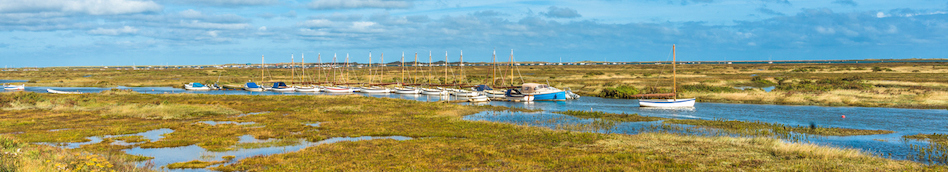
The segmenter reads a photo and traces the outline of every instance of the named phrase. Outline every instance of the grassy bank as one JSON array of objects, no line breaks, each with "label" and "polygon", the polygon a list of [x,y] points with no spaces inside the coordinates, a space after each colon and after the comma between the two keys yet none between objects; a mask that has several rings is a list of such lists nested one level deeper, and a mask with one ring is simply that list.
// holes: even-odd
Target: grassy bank
[{"label": "grassy bank", "polygon": [[[186,168],[207,166],[220,171],[251,171],[414,170],[572,171],[635,170],[639,171],[778,170],[825,171],[829,170],[852,171],[881,170],[891,171],[948,170],[943,166],[930,166],[908,161],[898,161],[871,156],[855,150],[786,143],[774,139],[760,138],[702,137],[655,133],[633,135],[584,133],[489,122],[461,120],[462,116],[488,109],[481,107],[419,102],[407,100],[353,96],[251,96],[174,94],[170,95],[120,94],[53,95],[52,94],[22,93],[0,93],[0,106],[7,109],[0,111],[0,133],[22,142],[83,142],[90,136],[130,134],[163,128],[175,130],[156,141],[134,137],[112,138],[136,142],[131,145],[145,148],[196,145],[214,151],[241,149],[245,147],[266,147],[280,144],[240,145],[237,140],[244,135],[286,143],[302,140],[313,142],[335,137],[379,136],[406,136],[414,139],[400,141],[389,139],[368,140],[317,145],[299,151],[241,159],[231,165],[210,165],[218,162],[203,161],[179,162],[174,167]],[[207,109],[229,109],[240,113],[203,113],[187,115],[171,114],[171,118],[158,118],[147,115],[102,115],[112,111],[110,107],[160,105],[173,105]],[[85,151],[101,155],[123,154],[121,147],[105,143],[86,145],[72,151]],[[208,125],[198,121],[255,122],[251,125],[222,124]],[[22,165],[26,168],[39,168],[44,165]],[[37,162],[53,159],[40,157]],[[187,111],[168,111],[180,114]],[[249,112],[265,112],[257,114],[245,114]],[[306,125],[319,122],[319,126]]]},{"label": "grassy bank", "polygon": [[752,122],[725,120],[709,120],[687,119],[678,119],[655,117],[648,117],[635,114],[621,114],[607,113],[599,111],[575,111],[570,110],[566,111],[554,112],[581,118],[589,118],[629,122],[652,121],[662,120],[663,123],[682,124],[698,126],[725,130],[732,133],[755,136],[787,135],[791,132],[827,136],[842,136],[865,135],[886,134],[893,133],[893,131],[883,130],[868,130],[840,128],[830,128],[813,125],[814,126],[794,126],[779,124],[775,124],[756,121]]}]

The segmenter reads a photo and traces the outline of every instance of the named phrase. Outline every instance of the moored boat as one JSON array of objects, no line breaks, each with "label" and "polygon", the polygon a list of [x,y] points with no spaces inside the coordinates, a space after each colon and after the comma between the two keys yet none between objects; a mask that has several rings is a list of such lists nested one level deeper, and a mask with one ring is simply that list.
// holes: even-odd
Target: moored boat
[{"label": "moored boat", "polygon": [[432,89],[424,88],[426,89],[422,89],[422,94],[427,95],[447,95],[449,94],[448,91],[447,91],[443,89]]},{"label": "moored boat", "polygon": [[394,91],[394,93],[399,94],[418,94],[422,92],[420,89],[413,88],[409,87],[405,88],[396,88]]},{"label": "moored boat", "polygon": [[207,91],[211,89],[211,88],[205,85],[200,83],[193,82],[184,85],[184,89],[194,91]]},{"label": "moored boat", "polygon": [[271,88],[270,87],[270,91],[279,92],[292,92],[296,91],[296,88],[287,86],[284,82],[275,82]]},{"label": "moored boat", "polygon": [[77,91],[62,91],[50,89],[47,89],[48,94],[49,93],[58,94],[82,94],[81,92]]},{"label": "moored boat", "polygon": [[24,90],[25,88],[25,84],[17,85],[7,84],[3,84],[4,91],[5,90]]},{"label": "moored boat", "polygon": [[353,93],[353,89],[344,87],[327,87],[322,91],[329,93]]},{"label": "moored boat", "polygon": [[255,91],[260,92],[264,91],[264,88],[260,87],[260,86],[253,82],[248,82],[244,84],[244,88],[243,89],[247,91]]},{"label": "moored boat", "polygon": [[550,86],[545,84],[531,83],[526,83],[521,85],[521,94],[532,97],[532,101],[565,101],[567,98],[566,91],[561,90]]},{"label": "moored boat", "polygon": [[364,88],[360,90],[360,92],[365,93],[389,93],[392,91],[387,88],[381,87],[370,87],[368,88]]},{"label": "moored boat", "polygon": [[673,45],[672,58],[673,56],[672,62],[673,80],[672,95],[673,95],[671,99],[639,99],[638,103],[640,107],[694,107],[696,100],[697,99],[693,98],[679,99],[677,95],[677,83],[676,60],[676,50],[675,45]]},{"label": "moored boat", "polygon": [[319,92],[319,88],[318,88],[314,86],[310,86],[306,87],[296,87],[296,91],[299,92]]}]

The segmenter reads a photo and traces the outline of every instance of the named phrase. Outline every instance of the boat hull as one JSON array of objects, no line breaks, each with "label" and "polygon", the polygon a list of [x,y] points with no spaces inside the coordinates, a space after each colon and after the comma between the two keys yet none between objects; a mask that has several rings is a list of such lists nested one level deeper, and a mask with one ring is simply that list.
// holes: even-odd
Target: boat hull
[{"label": "boat hull", "polygon": [[270,91],[279,92],[295,92],[296,90],[296,88],[271,88]]},{"label": "boat hull", "polygon": [[296,88],[296,91],[299,92],[319,92],[319,89],[314,87],[299,87],[301,88]]},{"label": "boat hull", "polygon": [[417,94],[421,93],[421,90],[413,89],[399,89],[395,90],[395,93],[398,94]]},{"label": "boat hull", "polygon": [[481,96],[477,96],[469,98],[468,100],[471,102],[486,102],[491,100],[486,96],[482,95]]},{"label": "boat hull", "polygon": [[476,92],[455,92],[450,94],[461,97],[473,97],[478,96],[478,93]]},{"label": "boat hull", "polygon": [[390,93],[390,90],[388,89],[376,89],[367,88],[360,90],[360,92],[365,93]]},{"label": "boat hull", "polygon": [[440,90],[425,90],[421,93],[425,95],[447,95],[450,94],[446,91]]},{"label": "boat hull", "polygon": [[244,88],[244,90],[248,91],[252,91],[261,92],[265,90],[262,88]]},{"label": "boat hull", "polygon": [[353,93],[353,90],[349,88],[325,88],[324,91],[328,93]]},{"label": "boat hull", "polygon": [[558,91],[556,92],[537,94],[532,95],[533,99],[533,101],[566,101],[567,99],[566,92],[564,91]]},{"label": "boat hull", "polygon": [[638,100],[640,108],[641,107],[694,107],[694,105],[696,101],[693,97],[689,99],[640,99]]},{"label": "boat hull", "polygon": [[185,89],[185,90],[194,91],[209,91],[210,89],[211,88],[204,86],[206,87],[195,87],[187,86],[186,84]]},{"label": "boat hull", "polygon": [[47,92],[55,94],[80,94],[82,93],[77,91],[73,92],[65,91],[60,91],[51,89],[47,89]]}]

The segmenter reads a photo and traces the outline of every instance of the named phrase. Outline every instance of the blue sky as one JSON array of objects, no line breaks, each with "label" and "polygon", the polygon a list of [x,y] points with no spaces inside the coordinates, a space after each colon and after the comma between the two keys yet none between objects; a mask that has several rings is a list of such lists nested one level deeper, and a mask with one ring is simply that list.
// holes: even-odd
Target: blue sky
[{"label": "blue sky", "polygon": [[342,59],[348,52],[353,61],[367,62],[369,52],[378,62],[380,53],[385,53],[385,62],[398,61],[403,51],[410,61],[416,51],[423,60],[430,50],[436,60],[443,60],[446,50],[451,61],[456,61],[463,49],[466,61],[489,61],[494,48],[505,62],[512,48],[518,61],[655,61],[668,60],[671,44],[677,44],[679,59],[687,61],[748,60],[878,59],[899,58],[947,58],[948,51],[948,1],[940,0],[641,0],[520,1],[378,0],[40,0],[0,0],[0,62],[5,66],[56,66],[225,64],[230,63],[260,63],[260,55],[265,55],[268,62],[289,62],[293,54],[298,62],[304,52],[308,62],[315,62],[318,53],[324,61],[330,61],[334,52]]}]

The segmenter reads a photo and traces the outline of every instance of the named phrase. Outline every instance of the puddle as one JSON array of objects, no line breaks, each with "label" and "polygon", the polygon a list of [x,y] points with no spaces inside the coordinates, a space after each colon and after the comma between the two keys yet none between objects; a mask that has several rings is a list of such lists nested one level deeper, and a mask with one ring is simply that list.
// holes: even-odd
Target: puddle
[{"label": "puddle", "polygon": [[[91,141],[84,142],[80,142],[76,143],[77,142],[65,143],[52,143],[42,142],[36,144],[41,144],[65,148],[73,149],[81,147],[83,145],[94,144],[102,142],[104,138],[109,138],[125,136],[136,136],[134,135],[142,136],[148,139],[152,142],[158,141],[165,136],[161,136],[174,131],[171,129],[164,128],[158,129],[135,134],[115,135],[85,137]],[[131,145],[131,143],[127,143],[123,141],[113,141],[112,145]]]},{"label": "puddle", "polygon": [[308,123],[304,125],[315,127],[320,127],[321,122],[316,122],[314,123]]},{"label": "puddle", "polygon": [[[154,157],[152,160],[136,163],[140,166],[144,166],[147,163],[153,163],[155,167],[159,167],[163,170],[172,171],[210,171],[206,169],[173,169],[175,170],[163,169],[168,164],[195,160],[208,161],[224,161],[222,156],[235,156],[236,158],[225,164],[231,164],[247,157],[273,155],[271,154],[287,153],[301,150],[311,146],[347,141],[356,141],[380,139],[390,139],[402,141],[411,139],[413,138],[402,136],[390,136],[380,137],[365,136],[361,137],[340,137],[332,138],[316,142],[300,141],[300,144],[289,146],[279,146],[237,150],[220,152],[212,152],[198,146],[194,145],[170,148],[149,148],[145,149],[138,147],[124,150],[126,153]],[[260,140],[256,139],[249,135],[240,136],[240,143],[262,143],[272,141],[278,141],[274,139]]]},{"label": "puddle", "polygon": [[227,124],[244,125],[248,125],[257,124],[254,122],[242,122],[224,121],[200,121],[200,123],[204,123],[210,125]]}]

